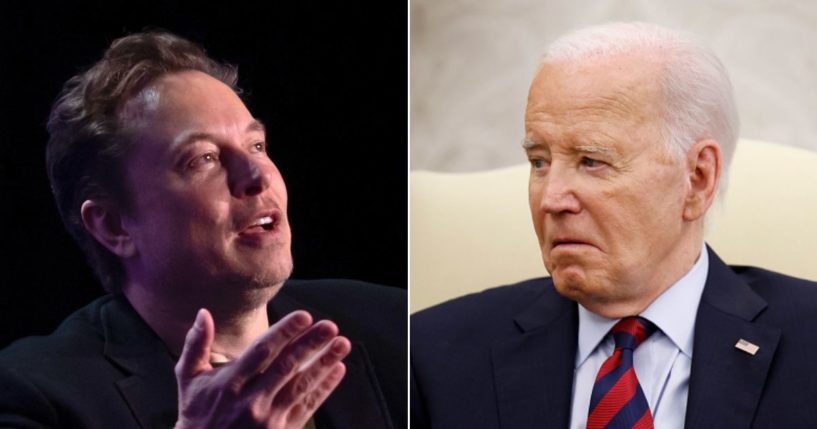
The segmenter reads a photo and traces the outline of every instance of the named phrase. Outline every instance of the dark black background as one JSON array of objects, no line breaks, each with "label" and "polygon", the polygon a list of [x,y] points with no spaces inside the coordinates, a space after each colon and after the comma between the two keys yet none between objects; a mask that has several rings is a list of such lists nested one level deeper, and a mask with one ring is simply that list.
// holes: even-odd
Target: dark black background
[{"label": "dark black background", "polygon": [[97,60],[113,39],[148,28],[163,28],[202,44],[213,58],[239,65],[239,82],[250,110],[267,124],[270,154],[281,171],[289,190],[296,278],[354,278],[405,288],[407,275],[407,6],[399,2],[362,3],[321,1],[256,3],[223,1],[219,4],[145,1],[115,2],[55,2],[51,5],[33,1],[0,3],[0,180],[2,196],[0,244],[1,348],[19,336],[50,333],[65,316],[104,292],[64,228],[51,198],[44,166],[45,124],[50,106],[64,81]]}]

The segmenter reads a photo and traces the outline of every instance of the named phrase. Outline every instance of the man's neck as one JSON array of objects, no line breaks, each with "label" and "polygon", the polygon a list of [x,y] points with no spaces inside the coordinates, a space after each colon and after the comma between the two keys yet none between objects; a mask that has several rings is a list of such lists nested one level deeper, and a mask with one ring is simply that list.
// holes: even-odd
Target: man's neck
[{"label": "man's neck", "polygon": [[190,293],[180,298],[155,293],[155,289],[166,290],[161,288],[149,288],[131,281],[123,289],[124,294],[136,311],[163,341],[173,355],[179,356],[183,348],[186,335],[193,324],[197,311],[201,308],[205,308],[212,314],[215,324],[215,337],[211,349],[211,362],[222,362],[235,359],[259,336],[269,327],[269,322],[266,304],[279,289],[280,285],[268,290],[251,291],[248,297],[237,301],[234,296],[230,303],[217,299],[203,299],[202,294],[198,294],[196,299],[190,299]]}]

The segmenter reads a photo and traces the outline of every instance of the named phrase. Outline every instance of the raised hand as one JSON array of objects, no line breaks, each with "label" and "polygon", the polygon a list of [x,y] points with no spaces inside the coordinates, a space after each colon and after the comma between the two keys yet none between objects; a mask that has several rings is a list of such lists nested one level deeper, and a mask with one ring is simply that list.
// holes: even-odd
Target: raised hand
[{"label": "raised hand", "polygon": [[313,324],[311,316],[302,310],[291,313],[272,326],[260,337],[236,360],[222,367],[214,368],[210,362],[210,348],[214,338],[214,323],[209,311],[202,309],[198,313],[193,326],[188,332],[181,357],[176,367],[179,397],[179,418],[175,428],[235,428],[301,429],[320,405],[338,385],[345,373],[345,366],[341,361],[351,350],[350,340],[338,335],[338,327],[330,321],[321,321]]}]

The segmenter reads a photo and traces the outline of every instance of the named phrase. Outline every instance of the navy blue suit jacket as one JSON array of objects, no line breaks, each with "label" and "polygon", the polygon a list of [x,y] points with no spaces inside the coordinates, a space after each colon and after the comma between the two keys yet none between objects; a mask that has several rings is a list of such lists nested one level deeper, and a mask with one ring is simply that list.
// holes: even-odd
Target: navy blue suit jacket
[{"label": "navy blue suit jacket", "polygon": [[[177,398],[174,361],[165,345],[123,297],[106,296],[95,301],[72,315],[50,336],[26,338],[11,345],[0,353],[0,427],[31,428],[171,428],[176,420]],[[406,295],[404,290],[345,280],[288,281],[268,306],[269,320],[275,320],[297,309],[307,310],[317,319],[329,318],[338,324],[341,332],[352,341],[352,351],[344,361],[348,370],[342,382],[315,414],[317,428],[406,428]]]},{"label": "navy blue suit jacket", "polygon": [[[578,329],[578,304],[557,294],[549,277],[489,290],[454,300],[415,314],[411,319],[411,428],[567,428],[569,424]],[[710,249],[710,268],[696,318],[693,354],[685,428],[817,428],[817,284],[752,267],[728,267]],[[734,347],[740,338],[759,346],[759,351],[753,356]]]}]

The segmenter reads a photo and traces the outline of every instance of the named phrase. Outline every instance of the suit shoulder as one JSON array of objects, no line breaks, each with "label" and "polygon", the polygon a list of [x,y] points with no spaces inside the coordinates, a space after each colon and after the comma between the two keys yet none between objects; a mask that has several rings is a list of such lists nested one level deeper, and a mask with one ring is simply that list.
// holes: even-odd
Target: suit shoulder
[{"label": "suit shoulder", "polygon": [[536,278],[510,285],[501,286],[459,297],[417,312],[411,316],[412,340],[428,337],[468,335],[473,332],[494,330],[503,327],[497,322],[510,323],[515,315],[535,301],[552,294],[555,298],[557,294],[550,278]]},{"label": "suit shoulder", "polygon": [[100,310],[112,297],[106,296],[96,300],[67,317],[54,332],[45,336],[35,336],[19,339],[0,352],[0,365],[20,371],[48,366],[52,363],[59,367],[88,355],[98,356],[103,343],[102,330],[100,323]]},{"label": "suit shoulder", "polygon": [[794,342],[801,341],[804,347],[810,348],[817,340],[817,282],[802,279],[759,268],[739,266],[732,268],[739,278],[750,287],[752,291],[762,298],[767,303],[766,307],[758,319],[759,322],[782,329],[788,342]]},{"label": "suit shoulder", "polygon": [[324,279],[322,280],[295,280],[287,282],[281,292],[284,297],[293,301],[294,307],[310,310],[314,315],[332,320],[340,327],[342,333],[352,339],[358,339],[370,342],[386,342],[404,349],[407,329],[407,295],[404,290],[355,280]]},{"label": "suit shoulder", "polygon": [[546,286],[552,284],[549,278],[539,278],[523,281],[515,284],[496,287],[452,299],[417,312],[412,315],[412,322],[420,322],[431,319],[459,317],[465,315],[472,317],[478,314],[489,312],[495,315],[497,311],[513,313],[517,309],[546,292]]},{"label": "suit shoulder", "polygon": [[95,378],[104,370],[102,329],[100,323],[100,309],[110,298],[100,298],[66,318],[54,332],[48,335],[22,338],[0,351],[0,383],[3,387],[0,397],[0,427],[55,427],[72,425],[60,421],[60,401],[56,399],[78,386],[94,384],[95,388],[99,387]]},{"label": "suit shoulder", "polygon": [[399,288],[375,284],[357,280],[339,279],[322,279],[318,280],[291,280],[287,281],[282,291],[293,298],[308,304],[331,315],[339,312],[360,315],[360,311],[392,313],[399,308],[404,312],[407,302],[407,295],[405,290]]},{"label": "suit shoulder", "polygon": [[817,282],[790,276],[761,268],[746,266],[731,266],[732,270],[747,284],[758,294],[771,303],[781,300],[788,301],[801,301],[800,305],[806,305],[817,310]]}]

